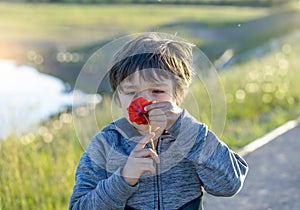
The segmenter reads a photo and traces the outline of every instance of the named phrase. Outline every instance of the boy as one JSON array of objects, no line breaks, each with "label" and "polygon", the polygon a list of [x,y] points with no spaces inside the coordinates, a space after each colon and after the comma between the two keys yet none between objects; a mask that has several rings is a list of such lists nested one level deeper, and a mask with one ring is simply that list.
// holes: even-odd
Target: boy
[{"label": "boy", "polygon": [[[84,153],[79,163],[76,174],[76,181],[71,198],[69,209],[144,209],[164,209],[168,210],[179,209],[202,209],[202,187],[210,194],[218,196],[231,196],[237,193],[241,188],[248,170],[247,164],[240,156],[233,152],[210,131],[207,126],[196,121],[186,110],[182,110],[179,106],[183,100],[185,92],[191,83],[192,71],[192,44],[173,38],[165,38],[163,34],[155,33],[146,33],[125,44],[114,56],[114,62],[109,72],[110,82],[117,103],[126,116],[112,123],[95,135]],[[145,117],[148,123],[144,124],[137,123],[130,119],[128,111],[135,101],[140,99],[147,101],[148,105],[140,107],[142,114],[138,113],[138,117]],[[151,147],[152,139],[155,147]],[[149,134],[149,125],[152,126]]]}]

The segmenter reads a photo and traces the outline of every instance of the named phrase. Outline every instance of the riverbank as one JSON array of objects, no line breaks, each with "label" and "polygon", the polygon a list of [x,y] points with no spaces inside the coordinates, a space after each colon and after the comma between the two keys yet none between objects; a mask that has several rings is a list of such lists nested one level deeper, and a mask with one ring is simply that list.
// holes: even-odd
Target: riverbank
[{"label": "riverbank", "polygon": [[[0,67],[2,76],[0,78],[0,140],[5,138],[11,134],[19,136],[27,132],[32,131],[42,122],[49,119],[50,117],[58,114],[72,107],[82,106],[88,103],[99,103],[101,99],[100,95],[89,95],[77,90],[76,92],[72,91],[70,86],[59,79],[52,76],[41,73],[32,67],[24,65],[17,65],[15,61],[7,60],[0,60]],[[93,101],[89,100],[93,97]]]}]

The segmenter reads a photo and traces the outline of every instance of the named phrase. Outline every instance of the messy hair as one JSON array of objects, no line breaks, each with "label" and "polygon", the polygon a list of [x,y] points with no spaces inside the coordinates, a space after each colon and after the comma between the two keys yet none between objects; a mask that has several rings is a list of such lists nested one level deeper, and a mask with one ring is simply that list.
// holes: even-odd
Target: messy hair
[{"label": "messy hair", "polygon": [[[117,90],[119,84],[125,79],[130,79],[130,75],[137,71],[148,69],[160,70],[154,72],[161,77],[173,80],[174,90],[173,96],[174,96],[177,104],[181,103],[185,90],[190,86],[192,75],[192,44],[179,39],[174,36],[153,32],[151,33],[146,33],[128,42],[114,55],[113,60],[114,62],[109,72],[109,80],[113,93]],[[147,73],[147,79],[156,79],[154,75],[152,75],[153,78]],[[145,77],[144,72],[141,76]]]}]

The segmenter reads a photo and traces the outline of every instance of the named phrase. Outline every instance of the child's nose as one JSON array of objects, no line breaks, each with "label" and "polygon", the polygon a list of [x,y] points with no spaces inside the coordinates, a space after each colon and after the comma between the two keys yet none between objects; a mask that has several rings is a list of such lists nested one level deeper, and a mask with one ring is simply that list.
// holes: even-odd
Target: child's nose
[{"label": "child's nose", "polygon": [[146,91],[142,91],[141,93],[140,91],[139,97],[142,97],[149,101],[151,101],[155,100],[155,99],[151,93],[152,92]]}]

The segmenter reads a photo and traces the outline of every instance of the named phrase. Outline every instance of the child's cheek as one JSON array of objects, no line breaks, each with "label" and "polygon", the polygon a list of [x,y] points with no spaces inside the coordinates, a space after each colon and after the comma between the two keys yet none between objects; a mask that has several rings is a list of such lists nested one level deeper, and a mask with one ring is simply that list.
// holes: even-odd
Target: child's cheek
[{"label": "child's cheek", "polygon": [[176,99],[172,99],[174,98],[167,94],[162,96],[161,96],[158,101],[163,101],[172,102]]}]

